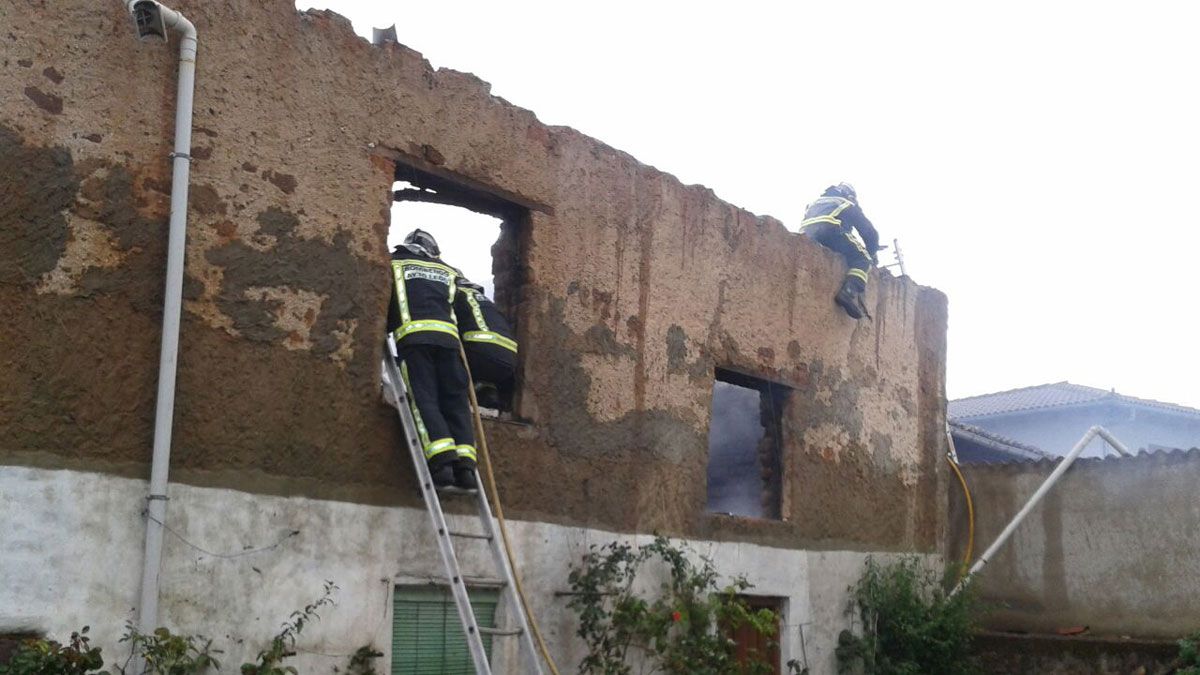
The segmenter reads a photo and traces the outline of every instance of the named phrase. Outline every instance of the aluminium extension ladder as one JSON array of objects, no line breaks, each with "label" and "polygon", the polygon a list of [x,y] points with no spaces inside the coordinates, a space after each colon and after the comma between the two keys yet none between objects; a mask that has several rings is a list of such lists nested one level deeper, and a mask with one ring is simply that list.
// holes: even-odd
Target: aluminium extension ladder
[{"label": "aluminium extension ladder", "polygon": [[[409,402],[409,395],[395,359],[397,353],[393,339],[389,336],[386,340],[387,347],[383,359],[389,387],[398,410],[406,441],[420,485],[420,489],[436,536],[441,559],[477,675],[491,675],[492,671],[483,642],[483,635],[498,637],[519,637],[521,650],[532,665],[528,673],[542,675],[542,665],[534,645],[523,604],[518,596],[512,570],[505,552],[482,482],[476,471],[477,494],[480,532],[460,532],[451,530],[448,526],[421,447]],[[455,538],[487,542],[500,578],[486,584],[500,587],[511,616],[516,616],[517,626],[509,628],[492,628],[479,626],[471,606],[453,542]]]}]

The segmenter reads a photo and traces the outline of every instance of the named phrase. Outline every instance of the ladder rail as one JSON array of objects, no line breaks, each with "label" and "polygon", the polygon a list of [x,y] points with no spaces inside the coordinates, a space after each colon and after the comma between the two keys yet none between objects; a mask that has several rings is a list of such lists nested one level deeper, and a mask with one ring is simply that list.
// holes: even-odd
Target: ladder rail
[{"label": "ladder rail", "polygon": [[464,578],[450,536],[450,531],[429,471],[422,449],[419,445],[415,422],[409,407],[409,395],[396,363],[396,352],[394,343],[389,335],[384,356],[384,366],[404,431],[405,440],[416,471],[423,499],[432,524],[446,576],[477,675],[492,675],[486,649],[466,590]]},{"label": "ladder rail", "polygon": [[505,582],[504,592],[510,616],[515,616],[517,621],[516,632],[519,638],[520,647],[524,649],[527,660],[534,667],[530,675],[543,675],[542,660],[535,646],[524,605],[518,594],[514,571],[511,566],[506,552],[504,539],[498,531],[487,495],[483,488],[484,484],[476,471],[475,479],[480,488],[477,493],[480,517],[484,534],[488,535],[489,547],[497,568]]}]

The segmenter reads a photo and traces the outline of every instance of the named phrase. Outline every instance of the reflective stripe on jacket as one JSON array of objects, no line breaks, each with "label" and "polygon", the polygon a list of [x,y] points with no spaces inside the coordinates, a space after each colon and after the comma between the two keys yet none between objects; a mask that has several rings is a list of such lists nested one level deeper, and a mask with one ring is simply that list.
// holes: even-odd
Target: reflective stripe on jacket
[{"label": "reflective stripe on jacket", "polygon": [[804,219],[801,224],[801,228],[818,223],[829,223],[841,228],[846,227],[840,217],[843,212],[854,205],[853,201],[842,197],[834,196],[822,196],[808,206]]},{"label": "reflective stripe on jacket", "polygon": [[825,194],[808,206],[804,219],[801,224],[800,230],[812,236],[818,236],[819,230],[826,228],[835,228],[857,243],[851,233],[856,232],[861,241],[864,252],[870,259],[875,260],[875,251],[879,250],[878,244],[879,236],[873,225],[856,202],[838,195]]},{"label": "reflective stripe on jacket", "polygon": [[459,330],[468,351],[473,345],[495,345],[516,354],[518,347],[510,324],[492,301],[481,292],[473,288],[461,287],[457,293],[454,307]]},{"label": "reflective stripe on jacket", "polygon": [[458,343],[458,329],[455,323],[452,305],[457,288],[458,271],[439,261],[399,247],[394,254],[391,262],[393,282],[393,301],[389,309],[388,330],[399,344],[435,344],[453,347]]}]

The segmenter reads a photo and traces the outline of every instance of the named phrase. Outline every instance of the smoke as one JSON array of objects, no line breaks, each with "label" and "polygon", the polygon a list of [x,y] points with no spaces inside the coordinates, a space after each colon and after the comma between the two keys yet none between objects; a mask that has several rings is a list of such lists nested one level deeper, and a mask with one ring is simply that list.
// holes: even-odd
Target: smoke
[{"label": "smoke", "polygon": [[760,406],[761,393],[756,390],[717,380],[714,384],[709,440],[707,507],[708,511],[751,517],[764,517],[763,495],[764,487],[758,449],[765,430],[761,423]]}]

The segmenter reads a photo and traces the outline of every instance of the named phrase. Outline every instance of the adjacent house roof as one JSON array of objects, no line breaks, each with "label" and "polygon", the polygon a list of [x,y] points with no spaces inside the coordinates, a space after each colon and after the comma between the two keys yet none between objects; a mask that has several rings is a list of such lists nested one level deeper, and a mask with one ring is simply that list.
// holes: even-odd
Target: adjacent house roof
[{"label": "adjacent house roof", "polygon": [[1124,395],[1115,392],[1071,383],[1064,381],[963,398],[948,403],[948,416],[953,419],[968,419],[1024,411],[1109,402],[1180,413],[1200,418],[1200,410],[1178,405]]},{"label": "adjacent house roof", "polygon": [[[1173,464],[1179,462],[1200,462],[1200,448],[1193,448],[1186,450],[1180,449],[1153,451],[1141,451],[1134,455],[1128,457],[1111,455],[1078,458],[1072,466],[1071,471],[1103,469],[1118,471],[1126,470],[1132,466],[1151,462],[1162,464]],[[961,466],[976,472],[999,470],[1011,470],[1018,467],[1023,470],[1039,467],[1047,473],[1063,459],[1056,456],[1050,458],[1035,460],[1026,459],[1022,460],[996,459],[962,462]],[[976,473],[969,476],[968,480],[979,480],[990,474]]]},{"label": "adjacent house roof", "polygon": [[[951,432],[956,444],[969,444],[981,447],[987,456],[978,458],[987,461],[1035,461],[1044,459],[1057,460],[1058,456],[1028,444],[974,426],[951,420],[949,424]],[[964,447],[959,449],[960,458],[964,461],[976,461],[975,457],[966,455],[974,455]]]}]

